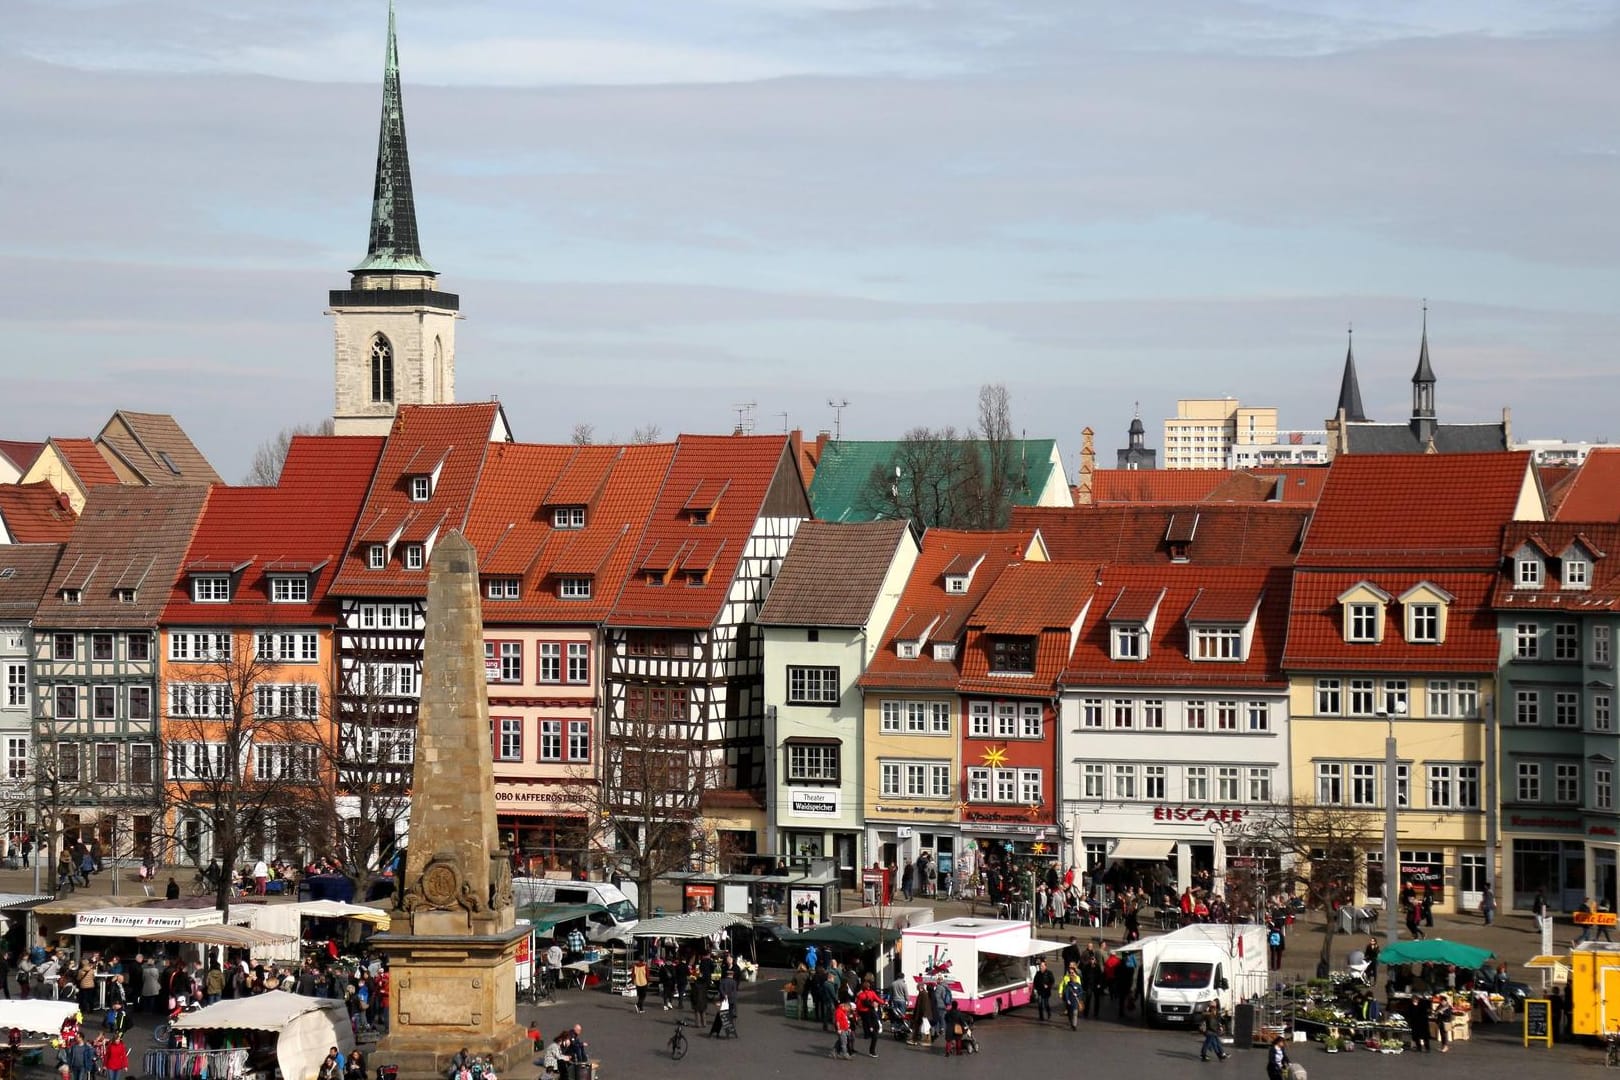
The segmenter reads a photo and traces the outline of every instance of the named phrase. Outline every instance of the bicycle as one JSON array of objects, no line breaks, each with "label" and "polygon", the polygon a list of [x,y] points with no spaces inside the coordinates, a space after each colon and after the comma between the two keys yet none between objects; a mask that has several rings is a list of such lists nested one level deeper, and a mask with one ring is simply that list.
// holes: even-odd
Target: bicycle
[{"label": "bicycle", "polygon": [[518,990],[517,998],[520,1003],[532,1005],[537,1005],[554,998],[555,988],[548,972],[531,976],[528,984]]},{"label": "bicycle", "polygon": [[214,893],[215,887],[202,872],[198,871],[193,877],[190,883],[190,895],[194,897],[200,897]]},{"label": "bicycle", "polygon": [[676,1019],[675,1024],[675,1030],[668,1042],[669,1049],[672,1060],[679,1061],[685,1056],[688,1048],[688,1041],[684,1033],[686,1022],[682,1019]]},{"label": "bicycle", "polygon": [[1606,1058],[1606,1067],[1620,1067],[1620,1031],[1605,1032]]}]

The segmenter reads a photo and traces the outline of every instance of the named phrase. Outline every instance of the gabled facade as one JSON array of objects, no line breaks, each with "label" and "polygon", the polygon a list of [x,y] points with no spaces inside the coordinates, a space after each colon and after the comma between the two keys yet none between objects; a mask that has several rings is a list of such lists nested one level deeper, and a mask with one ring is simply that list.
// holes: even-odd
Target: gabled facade
[{"label": "gabled facade", "polygon": [[97,446],[122,483],[146,486],[163,486],[187,484],[218,484],[223,482],[215,470],[171,415],[120,410],[115,412],[96,437]]},{"label": "gabled facade", "polygon": [[122,481],[93,440],[81,438],[53,438],[48,441],[18,482],[25,485],[47,482],[68,500],[71,510],[76,514],[82,513],[89,493],[94,487],[117,485]]},{"label": "gabled facade", "polygon": [[[1386,804],[1385,735],[1396,738],[1399,878],[1389,884],[1434,891],[1438,911],[1476,911],[1484,886],[1495,879],[1498,833],[1493,785],[1495,718],[1503,713],[1495,682],[1499,647],[1490,596],[1497,581],[1501,530],[1511,522],[1545,518],[1540,488],[1527,453],[1340,457],[1333,466],[1296,566],[1284,666],[1290,681],[1294,788],[1299,797],[1380,816]],[[1382,904],[1385,880],[1381,842],[1369,845],[1363,878],[1367,902]]]},{"label": "gabled facade", "polygon": [[1588,895],[1612,903],[1616,897],[1616,862],[1620,847],[1620,817],[1614,798],[1620,731],[1615,724],[1616,680],[1615,634],[1620,628],[1620,526],[1612,522],[1511,524],[1502,532],[1501,571],[1493,591],[1500,643],[1500,745],[1498,781],[1501,794],[1502,906],[1528,911],[1539,891],[1556,910],[1574,911]]},{"label": "gabled facade", "polygon": [[44,443],[22,440],[10,440],[0,439],[0,484],[13,484],[18,483],[44,448]]},{"label": "gabled facade", "polygon": [[337,601],[336,684],[334,691],[343,746],[358,748],[379,738],[399,750],[393,762],[377,762],[359,751],[351,767],[386,770],[392,764],[403,778],[411,765],[404,752],[407,742],[398,733],[415,730],[420,696],[421,655],[428,564],[433,544],[448,532],[466,530],[476,489],[491,447],[512,441],[499,405],[492,403],[440,406],[401,406],[381,450],[366,494],[328,592]]},{"label": "gabled facade", "polygon": [[675,451],[674,443],[644,446],[492,444],[465,534],[479,554],[496,805],[500,834],[528,871],[539,873],[580,868],[596,829],[583,789],[596,785],[602,764],[603,626],[622,588]]},{"label": "gabled facade", "polygon": [[0,548],[0,679],[5,684],[0,704],[0,802],[5,818],[0,827],[13,836],[28,831],[32,825],[31,809],[34,802],[32,736],[34,701],[32,663],[35,648],[33,626],[36,612],[62,552],[60,544],[17,544]]},{"label": "gabled facade", "polygon": [[862,697],[857,683],[878,648],[917,557],[918,546],[906,521],[840,524],[808,520],[801,525],[759,617],[764,646],[768,810],[766,850],[796,858],[832,857],[845,888],[856,888],[861,866],[862,791],[866,781],[861,746]]},{"label": "gabled facade", "polygon": [[[329,787],[334,745],[335,635],[340,607],[328,594],[382,449],[381,440],[299,436],[292,440],[277,487],[214,487],[167,596],[158,642],[161,782],[168,790],[193,789],[227,758],[227,743],[244,730],[253,732],[238,764],[244,775]],[[281,818],[269,817],[246,840],[245,854],[307,861],[314,835],[289,809]],[[181,857],[201,865],[214,855],[210,826],[196,797],[165,824],[164,835],[179,838]]]},{"label": "gabled facade", "polygon": [[158,625],[209,493],[204,486],[145,488],[115,486],[94,488],[40,602],[35,622],[32,676],[34,687],[34,783],[41,814],[40,843],[56,851],[64,839],[96,844],[103,853],[127,857],[142,852],[159,838],[157,815],[159,666]]},{"label": "gabled facade", "polygon": [[67,498],[46,482],[39,481],[29,484],[0,485],[0,544],[61,544],[70,537],[76,517]]},{"label": "gabled facade", "polygon": [[1058,681],[1071,657],[1094,597],[1093,580],[1082,566],[1028,560],[1005,568],[967,618],[958,684],[963,719],[961,741],[960,829],[964,847],[973,850],[972,866],[996,865],[1005,870],[1016,859],[1061,859],[1066,834],[1060,812],[1060,793]]},{"label": "gabled facade", "polygon": [[[1047,557],[1038,534],[1022,530],[983,532],[934,528],[924,533],[919,554],[880,644],[859,681],[863,704],[862,762],[863,865],[901,866],[929,850],[941,875],[954,871],[967,847],[961,817],[966,801],[963,749],[967,722],[959,686],[969,619],[975,607],[1009,567],[1027,560],[1042,561]],[[1026,846],[1036,843],[1033,825],[1022,838]]]},{"label": "gabled facade", "polygon": [[765,720],[763,642],[757,617],[800,523],[811,515],[791,441],[785,436],[682,436],[677,441],[675,454],[606,627],[605,739],[624,738],[638,723],[686,724],[718,783],[704,797],[708,825],[726,848],[738,853],[760,852],[765,836]]}]

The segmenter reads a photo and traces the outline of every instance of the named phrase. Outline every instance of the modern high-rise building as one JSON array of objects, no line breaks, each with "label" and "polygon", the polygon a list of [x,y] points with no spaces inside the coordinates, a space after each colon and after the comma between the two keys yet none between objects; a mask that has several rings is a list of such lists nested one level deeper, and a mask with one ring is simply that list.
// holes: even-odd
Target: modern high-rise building
[{"label": "modern high-rise building", "polygon": [[1216,399],[1182,399],[1177,401],[1177,416],[1164,420],[1163,465],[1168,469],[1223,469],[1231,467],[1231,451],[1236,444],[1268,444],[1277,442],[1278,412],[1275,407],[1245,407],[1236,399],[1228,397]]}]

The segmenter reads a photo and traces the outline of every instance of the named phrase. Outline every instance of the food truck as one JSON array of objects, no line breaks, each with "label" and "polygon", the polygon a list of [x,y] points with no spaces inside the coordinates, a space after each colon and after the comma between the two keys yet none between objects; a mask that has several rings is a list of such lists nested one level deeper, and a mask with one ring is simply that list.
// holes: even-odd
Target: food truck
[{"label": "food truck", "polygon": [[1064,943],[1036,938],[1029,921],[958,917],[903,928],[901,958],[903,971],[914,995],[920,987],[943,981],[962,1011],[975,1015],[989,1015],[1030,1002],[1031,968],[1042,956],[1062,950]]}]

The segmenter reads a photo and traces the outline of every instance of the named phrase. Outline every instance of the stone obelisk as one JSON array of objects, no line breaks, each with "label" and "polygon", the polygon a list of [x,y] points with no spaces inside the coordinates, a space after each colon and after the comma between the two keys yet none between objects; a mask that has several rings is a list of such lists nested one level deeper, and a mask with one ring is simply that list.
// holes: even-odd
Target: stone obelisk
[{"label": "stone obelisk", "polygon": [[437,545],[430,560],[418,734],[411,795],[408,853],[389,932],[372,937],[372,944],[388,957],[392,986],[389,1034],[377,1045],[376,1063],[397,1065],[404,1080],[443,1078],[452,1056],[463,1047],[492,1058],[498,1073],[529,1064],[526,1032],[516,1023],[515,957],[526,930],[515,927],[508,853],[498,846],[476,552],[461,534],[452,532]]}]

